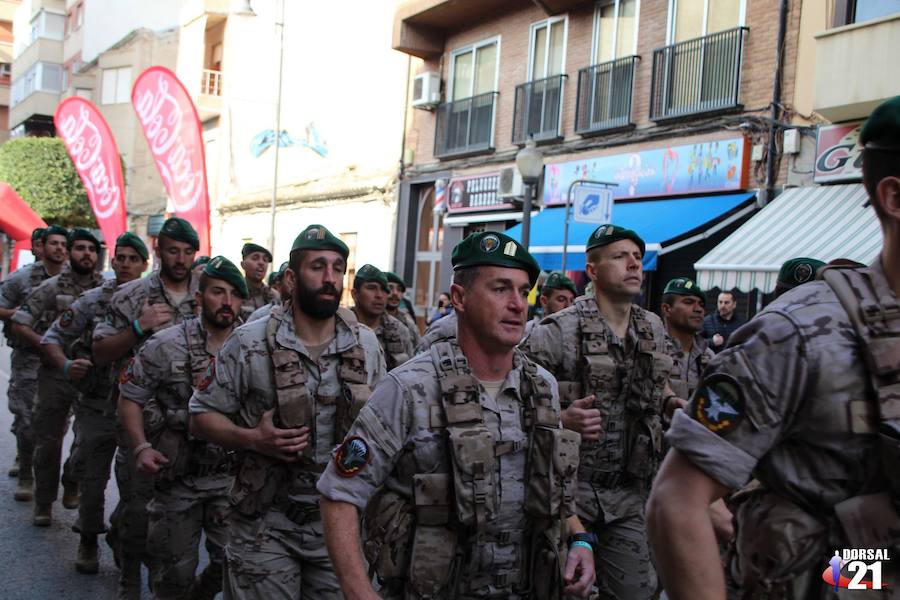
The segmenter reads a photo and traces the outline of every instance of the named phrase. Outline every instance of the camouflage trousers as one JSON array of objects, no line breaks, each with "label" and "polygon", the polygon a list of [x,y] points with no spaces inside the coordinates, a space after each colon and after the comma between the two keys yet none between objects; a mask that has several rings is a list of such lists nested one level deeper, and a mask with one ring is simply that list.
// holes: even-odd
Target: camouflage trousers
[{"label": "camouflage trousers", "polygon": [[226,550],[224,600],[240,600],[276,598],[299,600],[338,600],[344,598],[325,546],[322,520],[312,521],[301,526],[291,521],[280,511],[272,509],[260,520],[250,520],[237,513],[229,515],[229,540]]},{"label": "camouflage trousers", "polygon": [[[69,417],[73,399],[79,394],[65,379],[59,371],[42,364],[38,371],[38,392],[32,420],[35,441],[34,458],[35,491],[34,498],[36,504],[51,504],[57,499],[60,480],[60,469],[63,440],[69,427]],[[67,459],[63,472],[63,480],[68,483],[77,481],[71,467],[71,462]],[[73,445],[73,452],[78,443],[77,435]]]},{"label": "camouflage trousers", "polygon": [[228,496],[233,480],[232,475],[215,474],[207,476],[174,481],[170,483],[157,482],[157,488],[148,506],[149,520],[147,534],[147,551],[153,557],[155,566],[151,575],[155,598],[188,598],[199,560],[199,545],[202,531],[206,534],[206,547],[210,562],[200,576],[202,588],[209,592],[218,592],[222,587],[224,551],[227,540],[227,525],[224,520],[229,507]]},{"label": "camouflage trousers", "polygon": [[16,437],[17,451],[20,458],[20,463],[30,468],[31,460],[34,450],[34,437],[32,423],[32,419],[38,384],[38,370],[40,362],[37,354],[22,349],[14,348],[12,352],[10,378],[8,389],[8,408],[13,417],[12,431]]},{"label": "camouflage trousers", "polygon": [[116,448],[116,415],[92,407],[93,402],[86,402],[80,397],[75,407],[75,434],[78,441],[77,448],[71,458],[73,476],[79,481],[80,501],[78,518],[73,528],[77,532],[88,534],[99,534],[106,531],[104,520],[105,492],[110,476],[110,471]]},{"label": "camouflage trousers", "polygon": [[657,587],[657,579],[655,569],[652,563],[647,539],[644,506],[648,495],[636,487],[626,486],[607,489],[600,489],[587,482],[578,482],[577,509],[578,515],[586,529],[598,536],[598,545],[594,552],[599,598],[603,600],[649,600],[654,597]]},{"label": "camouflage trousers", "polygon": [[124,433],[117,426],[117,437],[119,445],[115,458],[115,473],[119,496],[119,502],[110,517],[110,528],[107,537],[107,542],[114,554],[117,564],[121,564],[123,555],[140,560],[149,565],[151,562],[146,549],[148,519],[147,506],[154,495],[154,476],[136,471],[130,447],[121,445]]}]

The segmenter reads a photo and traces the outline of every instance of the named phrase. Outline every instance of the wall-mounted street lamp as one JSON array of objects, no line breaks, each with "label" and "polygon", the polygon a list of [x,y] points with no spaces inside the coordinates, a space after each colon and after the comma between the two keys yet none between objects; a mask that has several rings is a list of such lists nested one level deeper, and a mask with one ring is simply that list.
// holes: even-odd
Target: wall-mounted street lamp
[{"label": "wall-mounted street lamp", "polygon": [[522,235],[521,244],[528,250],[530,239],[530,227],[532,204],[535,195],[537,183],[543,171],[543,154],[537,147],[533,139],[529,139],[524,146],[516,155],[516,166],[522,178],[525,188],[523,203]]}]

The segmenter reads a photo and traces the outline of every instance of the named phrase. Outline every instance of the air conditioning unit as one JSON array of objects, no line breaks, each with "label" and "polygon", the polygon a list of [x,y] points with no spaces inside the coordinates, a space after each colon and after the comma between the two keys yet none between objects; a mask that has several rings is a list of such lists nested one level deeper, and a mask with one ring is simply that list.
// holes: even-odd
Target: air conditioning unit
[{"label": "air conditioning unit", "polygon": [[507,167],[500,170],[497,195],[501,198],[510,199],[520,199],[524,198],[524,185],[520,174],[516,168],[512,167]]},{"label": "air conditioning unit", "polygon": [[431,110],[435,108],[440,102],[441,97],[440,88],[441,81],[439,73],[435,72],[426,72],[415,76],[413,86],[413,96],[411,105],[415,108]]}]

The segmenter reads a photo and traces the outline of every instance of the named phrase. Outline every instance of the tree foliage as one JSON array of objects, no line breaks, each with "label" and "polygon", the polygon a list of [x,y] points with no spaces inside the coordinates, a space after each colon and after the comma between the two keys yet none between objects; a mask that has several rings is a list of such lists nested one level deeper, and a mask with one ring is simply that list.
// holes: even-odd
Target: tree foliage
[{"label": "tree foliage", "polygon": [[26,137],[11,140],[0,146],[0,180],[8,183],[37,214],[49,224],[56,224],[68,227],[81,226],[93,228],[97,226],[85,189],[65,148],[61,139],[53,137]]}]

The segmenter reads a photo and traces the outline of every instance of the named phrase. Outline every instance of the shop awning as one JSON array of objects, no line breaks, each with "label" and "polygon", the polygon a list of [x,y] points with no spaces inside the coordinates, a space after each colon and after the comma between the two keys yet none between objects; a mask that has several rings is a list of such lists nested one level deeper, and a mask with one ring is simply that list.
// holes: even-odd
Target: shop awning
[{"label": "shop awning", "polygon": [[[614,203],[613,222],[617,225],[635,230],[647,243],[647,251],[644,258],[644,269],[648,271],[655,270],[658,256],[708,236],[712,232],[704,227],[728,214],[730,215],[716,224],[717,229],[752,212],[753,208],[749,201],[756,196],[753,192],[724,195],[634,202]],[[544,271],[562,268],[564,224],[564,207],[546,208],[531,220],[530,250]],[[585,265],[585,243],[598,225],[574,222],[570,220],[568,235],[567,258],[566,270],[582,270]],[[509,229],[506,233],[517,240],[521,240],[521,223]],[[695,230],[699,230],[695,237],[682,238]],[[674,239],[679,241],[669,245]]]},{"label": "shop awning", "polygon": [[882,244],[882,232],[872,207],[862,207],[868,197],[862,184],[850,185],[814,186],[788,189],[696,263],[698,284],[703,288],[738,289],[745,292],[755,289],[768,293],[774,291],[778,271],[785,260],[801,256],[814,258],[827,262],[836,258],[847,258],[868,264],[878,253]]}]

